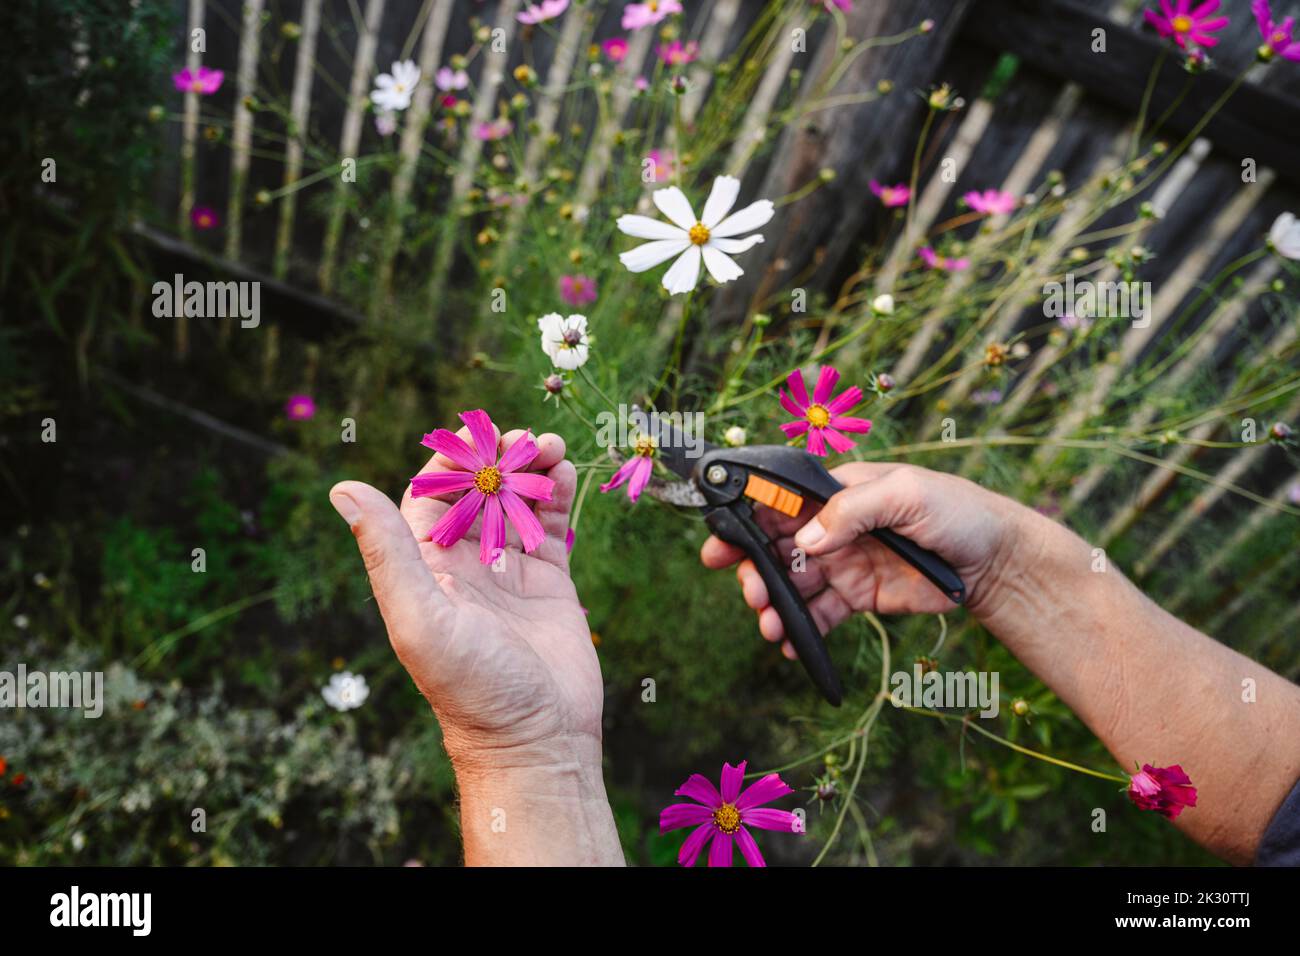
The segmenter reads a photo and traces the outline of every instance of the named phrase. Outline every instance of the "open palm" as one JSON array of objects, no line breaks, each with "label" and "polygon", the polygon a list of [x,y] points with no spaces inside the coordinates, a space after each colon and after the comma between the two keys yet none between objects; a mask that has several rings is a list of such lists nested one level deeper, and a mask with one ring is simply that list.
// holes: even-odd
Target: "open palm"
[{"label": "open palm", "polygon": [[[599,740],[603,692],[600,671],[587,623],[569,574],[565,539],[577,478],[572,464],[564,460],[565,446],[560,436],[546,433],[537,439],[539,452],[528,470],[544,473],[555,482],[552,498],[535,505],[546,538],[531,554],[525,554],[512,528],[500,559],[490,566],[480,563],[479,520],[465,537],[448,548],[429,541],[429,532],[460,494],[441,499],[404,496],[400,510],[380,491],[358,482],[342,482],[331,491],[331,500],[353,528],[395,652],[439,717],[447,748],[454,760],[472,760],[486,752],[544,750],[568,737],[587,736]],[[419,473],[424,474],[454,470],[454,464],[436,453]],[[525,433],[516,431],[497,439],[502,453]]]}]

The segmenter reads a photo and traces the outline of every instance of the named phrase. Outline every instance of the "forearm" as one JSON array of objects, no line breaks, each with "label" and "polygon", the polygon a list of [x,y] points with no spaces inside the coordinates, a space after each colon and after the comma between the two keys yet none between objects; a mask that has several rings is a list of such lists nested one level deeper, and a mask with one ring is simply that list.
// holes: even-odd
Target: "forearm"
[{"label": "forearm", "polygon": [[1003,555],[995,584],[974,609],[978,617],[1094,731],[1126,770],[1138,763],[1180,764],[1198,788],[1198,808],[1179,817],[1176,824],[1212,851],[1235,862],[1249,862],[1270,819],[1300,775],[1300,688],[1164,612],[1107,562],[1103,571],[1091,546],[1066,529],[1017,504],[1006,517],[1015,531],[1016,551]]},{"label": "forearm", "polygon": [[624,866],[624,859],[603,784],[599,741],[585,737],[565,739],[552,750],[524,755],[509,753],[456,762],[461,801],[461,828],[467,866]]}]

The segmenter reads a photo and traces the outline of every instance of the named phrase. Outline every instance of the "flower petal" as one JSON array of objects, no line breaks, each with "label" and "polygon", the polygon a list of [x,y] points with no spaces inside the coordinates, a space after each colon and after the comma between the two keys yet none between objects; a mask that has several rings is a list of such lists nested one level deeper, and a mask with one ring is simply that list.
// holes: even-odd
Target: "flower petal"
[{"label": "flower petal", "polygon": [[623,485],[628,479],[632,473],[636,465],[636,458],[641,456],[636,456],[624,462],[616,471],[608,482],[600,486],[600,492],[606,493]]},{"label": "flower petal", "polygon": [[696,773],[691,775],[685,783],[675,791],[675,795],[698,801],[710,808],[716,808],[723,802],[720,794],[712,782],[701,774]]},{"label": "flower petal", "polygon": [[653,469],[653,459],[638,455],[629,479],[628,496],[632,502],[636,502],[650,479]]},{"label": "flower petal", "polygon": [[469,429],[473,444],[483,467],[493,465],[497,460],[497,437],[492,421],[484,410],[472,410],[461,413],[459,417]]},{"label": "flower petal", "polygon": [[424,436],[421,443],[425,446],[443,455],[459,467],[472,472],[479,470],[483,465],[475,451],[461,438],[449,430],[440,428]]},{"label": "flower petal", "polygon": [[752,868],[766,867],[765,861],[752,835],[742,826],[734,836],[735,843],[739,846],[742,855],[748,865]]},{"label": "flower petal", "polygon": [[764,241],[764,236],[755,234],[742,239],[736,239],[720,238],[712,235],[707,245],[729,255],[737,255]]},{"label": "flower petal", "polygon": [[721,784],[720,789],[723,803],[735,804],[743,784],[746,761],[741,761],[736,767],[725,762],[721,775]]},{"label": "flower petal", "polygon": [[703,261],[710,274],[718,283],[725,283],[733,280],[743,275],[744,271],[728,256],[714,247],[706,244],[702,249]]},{"label": "flower petal", "polygon": [[843,431],[850,432],[866,433],[870,431],[872,424],[870,420],[855,417],[833,416],[829,423],[829,427]]},{"label": "flower petal", "polygon": [[759,200],[726,218],[710,231],[715,237],[729,237],[751,232],[769,222],[774,214],[774,204],[769,200]]},{"label": "flower petal", "polygon": [[733,835],[717,831],[710,848],[708,863],[709,867],[731,867],[733,860]]},{"label": "flower petal", "polygon": [[810,424],[806,421],[802,420],[788,423],[782,423],[779,427],[787,438],[793,438],[803,434],[809,430]]},{"label": "flower petal", "polygon": [[775,772],[767,775],[744,789],[735,801],[735,805],[738,810],[755,807],[768,803],[794,792]]},{"label": "flower petal", "polygon": [[694,226],[697,221],[689,202],[681,190],[674,186],[654,191],[651,196],[655,204],[667,218],[682,229],[687,230]]},{"label": "flower petal", "polygon": [[483,519],[480,534],[480,563],[489,564],[494,562],[505,546],[506,540],[505,522],[499,494],[484,496]]},{"label": "flower petal", "polygon": [[802,410],[806,410],[810,403],[804,380],[802,369],[793,369],[787,377],[787,384],[791,391],[792,397]]},{"label": "flower petal", "polygon": [[794,417],[801,420],[806,415],[806,408],[798,405],[784,389],[779,389],[778,397],[780,403],[785,410]]},{"label": "flower petal", "polygon": [[663,809],[660,814],[660,834],[689,826],[698,826],[712,821],[713,810],[708,807],[697,804],[674,804]]},{"label": "flower petal", "polygon": [[811,428],[807,434],[807,449],[810,454],[819,457],[825,457],[827,456],[824,434],[824,429],[818,428]]},{"label": "flower petal", "polygon": [[663,287],[671,294],[687,293],[693,290],[698,282],[701,259],[700,246],[691,244],[665,273],[662,280]]},{"label": "flower petal", "polygon": [[649,242],[620,254],[619,259],[628,270],[634,273],[640,273],[659,265],[689,248],[691,244],[688,238],[683,237],[679,239],[666,239]]},{"label": "flower petal", "polygon": [[551,500],[555,482],[544,475],[533,472],[510,472],[502,475],[502,486],[523,498],[546,501]]},{"label": "flower petal", "polygon": [[699,220],[710,230],[719,223],[734,205],[738,196],[741,184],[739,179],[726,175],[715,178],[712,188]]},{"label": "flower petal", "polygon": [[412,498],[433,497],[467,489],[474,486],[474,475],[466,471],[440,471],[416,475],[411,479],[410,490]]},{"label": "flower petal", "polygon": [[825,404],[827,411],[833,415],[849,410],[861,402],[863,394],[860,388],[856,386],[852,386]]},{"label": "flower petal", "polygon": [[533,511],[520,496],[504,486],[496,495],[506,516],[519,535],[525,552],[532,553],[545,539],[545,532]]},{"label": "flower petal", "polygon": [[684,230],[674,225],[642,215],[627,214],[618,218],[616,224],[619,230],[625,234],[637,238],[661,240],[666,239],[683,239],[687,238]]},{"label": "flower petal", "polygon": [[704,846],[719,831],[710,823],[701,826],[691,833],[684,842],[678,856],[679,864],[686,867],[694,866]]},{"label": "flower petal", "polygon": [[765,830],[787,832],[802,832],[802,822],[797,815],[792,812],[773,808],[751,808],[742,813],[742,821],[745,826]]},{"label": "flower petal", "polygon": [[829,399],[840,376],[839,371],[832,366],[827,365],[821,367],[813,395],[813,401],[818,404],[824,404]]},{"label": "flower petal", "polygon": [[430,532],[430,540],[445,547],[453,545],[467,534],[477,517],[486,496],[476,490],[471,490],[446,511]]},{"label": "flower petal", "polygon": [[506,450],[497,464],[499,471],[504,474],[519,471],[524,468],[534,460],[539,453],[539,449],[530,432],[525,432]]},{"label": "flower petal", "polygon": [[834,451],[841,454],[846,452],[855,447],[855,443],[830,426],[821,430],[822,434],[826,441]]}]

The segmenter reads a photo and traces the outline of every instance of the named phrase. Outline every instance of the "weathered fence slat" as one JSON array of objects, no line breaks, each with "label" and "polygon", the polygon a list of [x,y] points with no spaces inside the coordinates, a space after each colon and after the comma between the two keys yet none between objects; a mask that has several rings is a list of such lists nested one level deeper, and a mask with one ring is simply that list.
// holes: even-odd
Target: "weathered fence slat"
[{"label": "weathered fence slat", "polygon": [[297,192],[293,187],[301,176],[304,151],[303,143],[308,134],[308,127],[314,71],[316,41],[320,23],[321,0],[304,0],[301,28],[295,65],[285,163],[284,181],[285,192],[281,199],[279,224],[275,247],[273,274],[280,279],[288,273],[292,244]]}]

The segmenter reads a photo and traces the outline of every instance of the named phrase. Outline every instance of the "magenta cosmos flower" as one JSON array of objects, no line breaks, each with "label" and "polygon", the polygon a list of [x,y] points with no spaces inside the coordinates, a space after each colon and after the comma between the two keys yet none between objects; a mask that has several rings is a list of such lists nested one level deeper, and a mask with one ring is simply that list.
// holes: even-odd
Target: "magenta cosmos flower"
[{"label": "magenta cosmos flower", "polygon": [[781,424],[780,428],[789,439],[806,433],[808,451],[813,455],[825,457],[827,444],[835,451],[841,453],[855,447],[855,443],[841,432],[868,434],[872,426],[871,420],[843,416],[862,401],[863,393],[859,387],[852,386],[833,398],[832,393],[841,374],[832,366],[822,366],[810,401],[807,393],[802,371],[797,369],[789,374],[787,381],[790,391],[779,390],[779,402],[797,421]]},{"label": "magenta cosmos flower", "polygon": [[509,135],[513,130],[513,124],[509,119],[499,118],[494,120],[482,122],[475,127],[474,134],[479,140],[486,142],[499,140]]},{"label": "magenta cosmos flower", "polygon": [[222,84],[224,77],[224,72],[220,70],[213,70],[201,65],[196,73],[187,68],[173,74],[173,81],[176,89],[182,92],[194,92],[204,95],[209,95],[218,91]]},{"label": "magenta cosmos flower", "polygon": [[982,192],[973,190],[962,196],[966,203],[973,211],[987,215],[1004,215],[1013,212],[1018,204],[1016,196],[1012,193],[995,189],[987,189]]},{"label": "magenta cosmos flower", "polygon": [[911,195],[911,191],[908,185],[901,183],[894,186],[884,186],[874,179],[869,182],[870,191],[880,199],[883,205],[889,208],[894,208],[907,205]]},{"label": "magenta cosmos flower", "polygon": [[606,40],[601,44],[601,48],[604,54],[611,62],[618,63],[622,63],[626,58],[629,46],[627,39],[622,37],[614,37]]},{"label": "magenta cosmos flower", "polygon": [[489,565],[505,546],[507,517],[519,535],[525,552],[532,552],[543,542],[545,534],[536,516],[523,499],[550,501],[554,485],[553,479],[523,470],[537,457],[539,450],[530,433],[523,435],[497,460],[497,441],[492,421],[484,410],[471,410],[459,415],[469,430],[473,447],[447,429],[438,429],[424,436],[422,444],[450,459],[460,470],[425,473],[411,479],[412,498],[437,496],[462,491],[466,492],[442,517],[430,532],[430,540],[448,548],[466,535],[481,512],[483,519],[480,541],[480,562]]},{"label": "magenta cosmos flower", "polygon": [[956,258],[940,256],[930,246],[924,246],[918,249],[918,255],[930,269],[952,272],[965,271],[970,265],[970,260],[964,257]]},{"label": "magenta cosmos flower", "polygon": [[309,420],[314,417],[316,410],[316,404],[310,395],[300,394],[291,396],[287,401],[285,407],[286,417],[293,421],[302,421]]},{"label": "magenta cosmos flower", "polygon": [[585,275],[563,275],[559,282],[561,299],[570,306],[582,306],[596,301],[598,294],[595,280]]},{"label": "magenta cosmos flower", "polygon": [[218,216],[215,210],[210,207],[202,206],[194,206],[191,211],[191,221],[195,227],[201,230],[205,230],[213,228],[218,225]]},{"label": "magenta cosmos flower", "polygon": [[648,0],[644,3],[635,3],[626,5],[623,12],[621,24],[623,30],[634,30],[659,23],[670,15],[681,13],[683,8],[678,0]]},{"label": "magenta cosmos flower", "polygon": [[1300,42],[1294,41],[1294,18],[1288,17],[1279,23],[1273,20],[1269,0],[1254,0],[1251,7],[1256,19],[1264,44],[1270,55],[1279,55],[1288,60],[1300,61]]},{"label": "magenta cosmos flower", "polygon": [[533,25],[553,19],[561,15],[567,8],[570,0],[544,0],[541,3],[527,6],[525,10],[517,15],[517,21],[527,25]]},{"label": "magenta cosmos flower", "polygon": [[1227,26],[1230,21],[1227,17],[1210,18],[1220,7],[1220,0],[1206,0],[1193,8],[1191,0],[1160,0],[1160,13],[1150,10],[1144,12],[1145,21],[1156,29],[1160,36],[1166,38],[1172,37],[1179,47],[1186,49],[1189,42],[1204,47],[1212,47],[1219,41],[1210,34]]},{"label": "magenta cosmos flower", "polygon": [[617,470],[608,482],[600,486],[600,491],[605,494],[626,484],[628,499],[635,503],[647,484],[652,474],[656,447],[653,438],[644,434],[637,437],[633,447],[633,453]]},{"label": "magenta cosmos flower", "polygon": [[658,56],[664,64],[671,67],[689,64],[698,58],[699,48],[697,42],[691,41],[684,44],[679,40],[675,40],[667,44],[660,44],[658,48]]},{"label": "magenta cosmos flower", "polygon": [[660,833],[692,826],[696,828],[685,840],[678,857],[679,864],[689,867],[694,865],[705,846],[709,845],[708,866],[732,866],[733,847],[738,845],[747,864],[752,867],[765,867],[765,863],[749,828],[797,833],[803,832],[801,819],[792,812],[761,806],[794,792],[776,773],[767,775],[742,791],[746,762],[742,761],[737,767],[725,763],[721,775],[721,792],[702,774],[693,774],[674,794],[697,802],[671,805],[660,812]]},{"label": "magenta cosmos flower", "polygon": [[1165,768],[1158,768],[1146,763],[1138,773],[1131,777],[1127,795],[1135,805],[1144,810],[1153,810],[1171,820],[1177,818],[1185,807],[1196,807],[1197,791],[1179,764]]}]

